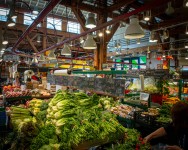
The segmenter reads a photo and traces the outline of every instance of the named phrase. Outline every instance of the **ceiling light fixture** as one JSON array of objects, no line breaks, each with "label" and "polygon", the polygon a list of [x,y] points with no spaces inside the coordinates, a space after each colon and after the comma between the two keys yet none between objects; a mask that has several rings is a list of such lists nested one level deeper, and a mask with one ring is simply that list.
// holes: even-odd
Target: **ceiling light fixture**
[{"label": "ceiling light fixture", "polygon": [[7,45],[8,44],[8,40],[6,36],[3,36],[2,39],[2,43],[3,45]]},{"label": "ceiling light fixture", "polygon": [[111,32],[111,27],[107,27],[106,31],[104,31],[108,34],[112,33]]},{"label": "ceiling light fixture", "polygon": [[34,56],[32,60],[32,64],[37,64],[38,62],[38,60],[35,52],[34,54],[33,52]]},{"label": "ceiling light fixture", "polygon": [[163,36],[162,34],[163,39],[168,39],[169,37],[169,31],[167,30],[163,30]]},{"label": "ceiling light fixture", "polygon": [[156,32],[152,31],[151,30],[150,35],[149,42],[157,42],[158,40],[156,34]]},{"label": "ceiling light fixture", "polygon": [[96,27],[95,14],[91,13],[88,13],[87,19],[86,22],[85,27],[91,29]]},{"label": "ceiling light fixture", "polygon": [[188,7],[188,0],[184,0],[184,6],[187,7]]},{"label": "ceiling light fixture", "polygon": [[85,42],[84,41],[83,37],[80,37],[80,42],[81,44]]},{"label": "ceiling light fixture", "polygon": [[39,13],[38,8],[39,7],[35,6],[32,12],[34,15],[38,15]]},{"label": "ceiling light fixture", "polygon": [[37,43],[40,43],[41,41],[41,36],[39,35],[37,35]]},{"label": "ceiling light fixture", "polygon": [[94,37],[90,34],[88,34],[87,37],[86,41],[84,42],[83,47],[85,49],[96,49],[97,47],[97,45],[93,38]]},{"label": "ceiling light fixture", "polygon": [[172,15],[173,14],[175,10],[174,9],[171,5],[171,2],[168,2],[168,6],[165,12],[167,15]]},{"label": "ceiling light fixture", "polygon": [[186,26],[186,32],[184,33],[188,34],[188,23]]},{"label": "ceiling light fixture", "polygon": [[141,44],[141,41],[139,37],[138,39],[136,39],[137,44]]},{"label": "ceiling light fixture", "polygon": [[98,34],[99,37],[102,37],[103,35],[104,34],[100,31]]},{"label": "ceiling light fixture", "polygon": [[186,56],[185,59],[188,60],[188,56]]},{"label": "ceiling light fixture", "polygon": [[51,50],[49,54],[48,55],[48,59],[51,60],[55,60],[56,59],[56,55],[54,54],[54,50]]},{"label": "ceiling light fixture", "polygon": [[164,59],[166,56],[164,52],[162,56]]},{"label": "ceiling light fixture", "polygon": [[7,25],[8,27],[12,27],[15,26],[15,22],[13,21],[11,17],[8,16],[7,21]]},{"label": "ceiling light fixture", "polygon": [[134,15],[130,17],[130,23],[125,32],[125,38],[128,39],[132,39],[141,38],[145,36],[144,30],[142,28],[139,24],[139,21],[137,16]]},{"label": "ceiling light fixture", "polygon": [[185,43],[185,48],[188,48],[188,41],[186,42]]},{"label": "ceiling light fixture", "polygon": [[146,11],[146,13],[144,15],[144,19],[145,21],[149,21],[151,17],[151,10],[150,10]]},{"label": "ceiling light fixture", "polygon": [[64,45],[64,47],[61,51],[61,55],[71,56],[71,52],[70,48],[66,42]]}]

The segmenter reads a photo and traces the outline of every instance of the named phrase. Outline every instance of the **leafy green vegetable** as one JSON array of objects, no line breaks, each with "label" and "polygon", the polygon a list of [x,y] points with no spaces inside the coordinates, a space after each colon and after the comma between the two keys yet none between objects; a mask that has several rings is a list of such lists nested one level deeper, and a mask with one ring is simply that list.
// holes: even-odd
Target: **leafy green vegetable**
[{"label": "leafy green vegetable", "polygon": [[52,125],[47,125],[43,127],[38,135],[33,139],[31,144],[30,147],[31,150],[36,150],[40,149],[43,145],[48,145],[50,141],[50,140],[52,137],[56,139],[58,138],[55,136],[54,137],[55,133],[55,127]]}]

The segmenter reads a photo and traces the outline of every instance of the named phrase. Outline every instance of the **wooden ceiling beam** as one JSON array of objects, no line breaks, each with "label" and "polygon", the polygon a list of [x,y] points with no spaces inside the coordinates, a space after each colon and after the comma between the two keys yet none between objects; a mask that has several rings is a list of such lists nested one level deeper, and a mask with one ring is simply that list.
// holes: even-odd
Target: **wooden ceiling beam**
[{"label": "wooden ceiling beam", "polygon": [[118,15],[118,14],[110,12],[105,12],[106,11],[106,7],[105,9],[95,7],[92,5],[87,4],[83,3],[79,4],[80,5],[70,2],[72,1],[64,1],[60,2],[60,4],[65,6],[68,7],[78,9],[94,13],[102,15],[100,14],[104,14],[104,12],[107,13],[107,16],[111,18],[119,16]]},{"label": "wooden ceiling beam", "polygon": [[75,7],[71,7],[72,12],[73,12],[81,26],[84,31],[86,31],[87,30],[85,26],[85,23],[86,21],[84,16],[80,9],[76,9]]},{"label": "wooden ceiling beam", "polygon": [[136,0],[120,0],[118,1],[114,4],[108,7],[107,10],[111,12],[120,8],[126,5],[128,5],[134,2]]},{"label": "wooden ceiling beam", "polygon": [[26,36],[26,38],[28,42],[34,51],[37,53],[39,51],[37,49],[30,38],[28,37],[30,36]]},{"label": "wooden ceiling beam", "polygon": [[182,17],[179,17],[174,19],[163,21],[163,22],[152,25],[151,26],[151,30],[157,30],[161,28],[166,28],[170,26],[175,25],[186,22],[188,21],[188,17],[186,16]]}]

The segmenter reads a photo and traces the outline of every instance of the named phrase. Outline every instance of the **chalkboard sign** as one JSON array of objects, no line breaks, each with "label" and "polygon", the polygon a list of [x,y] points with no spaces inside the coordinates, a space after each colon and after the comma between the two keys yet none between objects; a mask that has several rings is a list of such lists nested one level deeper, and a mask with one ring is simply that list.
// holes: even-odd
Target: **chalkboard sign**
[{"label": "chalkboard sign", "polygon": [[47,77],[47,79],[49,83],[58,85],[65,86],[75,87],[82,90],[91,90],[89,91],[104,93],[109,94],[115,96],[124,96],[125,82],[125,80],[124,79],[100,78],[87,77],[69,76],[54,76],[50,74],[48,74]]},{"label": "chalkboard sign", "polygon": [[52,73],[47,73],[47,82],[53,85],[53,84],[57,84],[55,83],[55,79],[54,75],[50,74]]}]

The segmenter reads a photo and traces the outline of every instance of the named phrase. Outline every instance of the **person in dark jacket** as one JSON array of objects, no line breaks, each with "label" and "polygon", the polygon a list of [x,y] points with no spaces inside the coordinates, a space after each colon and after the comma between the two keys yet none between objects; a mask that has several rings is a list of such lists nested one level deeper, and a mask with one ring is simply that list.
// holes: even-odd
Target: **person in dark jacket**
[{"label": "person in dark jacket", "polygon": [[145,142],[149,142],[152,139],[164,136],[167,136],[169,143],[169,144],[170,145],[166,146],[166,150],[188,150],[188,104],[184,102],[176,102],[178,103],[174,104],[171,111],[172,123],[170,124],[166,127],[162,127],[158,129],[144,138]]}]

